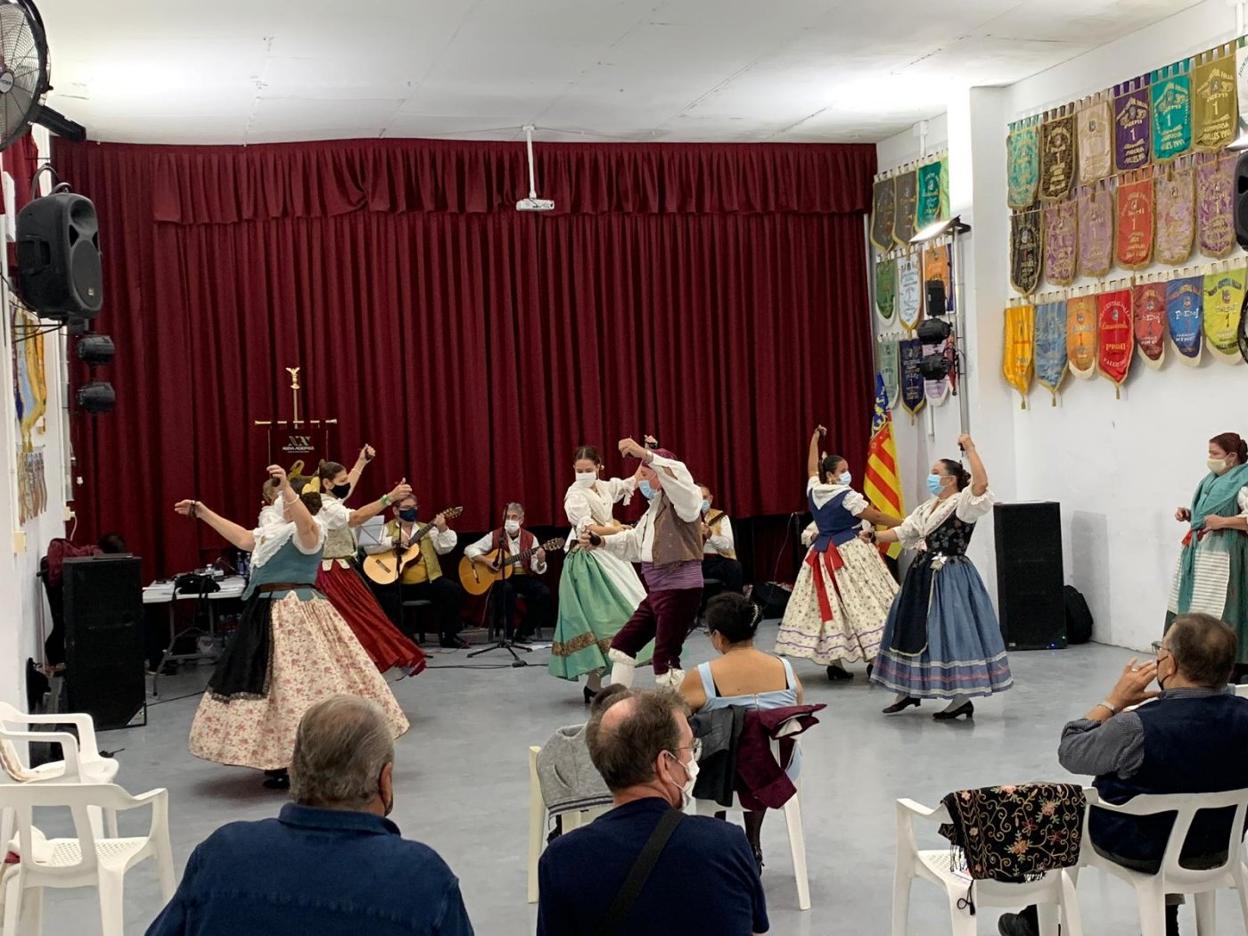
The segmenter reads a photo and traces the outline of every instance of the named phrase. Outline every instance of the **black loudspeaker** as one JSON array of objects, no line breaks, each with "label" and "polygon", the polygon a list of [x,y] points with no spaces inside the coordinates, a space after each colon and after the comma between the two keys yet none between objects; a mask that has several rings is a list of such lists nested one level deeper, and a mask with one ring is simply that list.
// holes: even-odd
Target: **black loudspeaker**
[{"label": "black loudspeaker", "polygon": [[947,299],[943,280],[934,279],[926,281],[926,308],[928,316],[944,316],[947,312]]},{"label": "black loudspeaker", "polygon": [[93,203],[85,197],[66,191],[59,191],[30,202],[17,216],[17,253],[21,292],[24,301],[43,317],[57,320],[94,318],[99,312],[103,304],[102,267],[99,246],[98,221]]},{"label": "black loudspeaker", "polygon": [[1003,636],[1009,650],[1064,648],[1067,644],[1060,506],[1056,502],[997,504],[993,509],[994,521],[999,615]]},{"label": "black loudspeaker", "polygon": [[63,566],[63,595],[64,609],[66,680],[70,710],[91,713],[97,729],[103,730],[127,727],[140,711],[145,711],[146,695],[143,632],[144,620],[140,558],[123,554],[65,559]]},{"label": "black loudspeaker", "polygon": [[1248,249],[1248,150],[1239,155],[1236,165],[1233,197],[1234,201],[1234,225],[1237,242],[1241,248]]}]

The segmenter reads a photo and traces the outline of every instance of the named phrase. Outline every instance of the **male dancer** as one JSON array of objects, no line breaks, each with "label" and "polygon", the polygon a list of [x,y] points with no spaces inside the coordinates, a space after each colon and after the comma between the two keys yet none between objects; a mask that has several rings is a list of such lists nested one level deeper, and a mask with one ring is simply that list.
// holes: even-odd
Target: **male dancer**
[{"label": "male dancer", "polygon": [[649,508],[633,528],[599,538],[587,532],[581,535],[581,545],[590,548],[599,545],[624,559],[640,562],[649,594],[613,640],[608,655],[613,664],[611,682],[632,685],[637,654],[651,639],[655,640],[653,663],[657,684],[673,688],[680,686],[685,674],[679,669],[682,644],[696,621],[703,585],[702,492],[685,465],[666,449],[648,449],[629,437],[617,443],[622,456],[639,458],[638,489],[649,500]]}]

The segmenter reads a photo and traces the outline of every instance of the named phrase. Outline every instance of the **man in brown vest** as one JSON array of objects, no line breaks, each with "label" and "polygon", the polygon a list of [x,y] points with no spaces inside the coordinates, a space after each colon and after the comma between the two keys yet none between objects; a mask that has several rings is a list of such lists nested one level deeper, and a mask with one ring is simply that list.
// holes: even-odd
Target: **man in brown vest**
[{"label": "man in brown vest", "polygon": [[[490,598],[494,612],[502,620],[504,636],[525,640],[534,632],[553,625],[553,608],[550,590],[540,577],[547,572],[546,553],[533,534],[523,526],[525,517],[523,505],[511,501],[506,507],[503,525],[464,548],[464,557],[492,571],[498,570],[500,551],[513,558],[527,554],[527,562],[516,561],[516,567],[512,575],[495,583]],[[523,631],[514,632],[514,620],[518,596],[525,599],[526,614]]]},{"label": "man in brown vest", "polygon": [[653,661],[657,684],[675,688],[684,680],[679,658],[685,638],[695,624],[703,587],[702,493],[686,466],[666,449],[648,449],[630,438],[619,441],[621,455],[640,459],[637,488],[649,501],[649,508],[633,528],[600,538],[596,545],[588,532],[581,537],[582,546],[600,545],[624,559],[640,563],[649,594],[612,642],[608,657],[613,662],[612,683],[632,684],[637,653],[653,638],[655,642]]}]

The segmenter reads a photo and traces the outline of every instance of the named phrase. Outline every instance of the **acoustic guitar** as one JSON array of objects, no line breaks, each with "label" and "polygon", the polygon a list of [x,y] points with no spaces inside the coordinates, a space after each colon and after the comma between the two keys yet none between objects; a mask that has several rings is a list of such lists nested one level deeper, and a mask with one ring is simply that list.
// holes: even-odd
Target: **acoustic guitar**
[{"label": "acoustic guitar", "polygon": [[477,596],[487,593],[495,582],[509,578],[515,574],[516,567],[527,562],[539,548],[549,553],[563,548],[564,540],[560,538],[553,538],[541,544],[513,555],[507,554],[505,548],[501,547],[483,555],[482,558],[489,558],[490,564],[475,562],[466,556],[460,559],[459,575],[462,586],[470,595]]},{"label": "acoustic guitar", "polygon": [[[391,585],[398,581],[406,567],[419,560],[421,556],[421,541],[435,528],[435,523],[431,521],[418,527],[406,546],[401,545],[401,541],[397,536],[394,548],[386,552],[367,556],[362,565],[363,572],[370,580],[380,585]],[[448,520],[456,518],[463,513],[462,505],[445,509],[439,512],[443,518]]]}]

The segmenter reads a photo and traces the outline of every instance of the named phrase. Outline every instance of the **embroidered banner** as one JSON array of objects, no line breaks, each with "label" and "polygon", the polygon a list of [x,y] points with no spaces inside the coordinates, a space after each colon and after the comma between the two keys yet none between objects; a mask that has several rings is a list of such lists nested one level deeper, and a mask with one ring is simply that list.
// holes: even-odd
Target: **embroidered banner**
[{"label": "embroidered banner", "polygon": [[917,173],[912,170],[895,177],[895,213],[893,229],[894,242],[899,246],[907,246],[916,232],[915,228],[917,204]]},{"label": "embroidered banner", "polygon": [[1238,335],[1245,292],[1245,270],[1241,267],[1233,270],[1207,274],[1204,278],[1203,317],[1203,330],[1205,341],[1216,358],[1230,364],[1242,363],[1238,345]]},{"label": "embroidered banner", "polygon": [[1195,171],[1191,156],[1174,161],[1164,168],[1158,167],[1156,186],[1156,261],[1168,265],[1180,265],[1190,258],[1195,238]]},{"label": "embroidered banner", "polygon": [[1187,152],[1191,148],[1192,136],[1190,82],[1187,60],[1152,73],[1150,86],[1152,119],[1152,147],[1154,161],[1164,161]]},{"label": "embroidered banner", "polygon": [[1162,282],[1135,284],[1132,297],[1135,341],[1147,366],[1155,369],[1160,367],[1164,360],[1168,326],[1166,308],[1166,284]]},{"label": "embroidered banner", "polygon": [[1089,184],[1108,176],[1113,171],[1113,121],[1112,106],[1108,96],[1099,95],[1085,102],[1077,113],[1077,151],[1078,177],[1080,184]]},{"label": "embroidered banner", "polygon": [[917,226],[919,230],[947,216],[948,208],[948,184],[946,172],[947,161],[943,159],[918,168],[918,185]]},{"label": "embroidered banner", "polygon": [[1067,302],[1067,323],[1066,342],[1069,371],[1076,377],[1089,380],[1095,376],[1097,364],[1097,324],[1098,310],[1096,296],[1080,296],[1071,298]]},{"label": "embroidered banner", "polygon": [[1039,208],[1031,208],[1011,214],[1010,256],[1011,283],[1017,291],[1025,295],[1033,293],[1039,284],[1042,262],[1041,212]]},{"label": "embroidered banner", "polygon": [[1248,129],[1248,45],[1242,37],[1237,42],[1235,54],[1235,66],[1237,97],[1238,122],[1240,133]]},{"label": "embroidered banner", "polygon": [[873,188],[871,240],[877,250],[886,251],[893,247],[893,229],[895,214],[895,178],[890,178],[875,181]]},{"label": "embroidered banner", "polygon": [[1103,293],[1098,298],[1098,368],[1102,374],[1115,383],[1117,396],[1121,396],[1119,389],[1128,375],[1134,351],[1132,305],[1132,289],[1126,288]]},{"label": "embroidered banner", "polygon": [[1152,173],[1147,170],[1119,180],[1117,188],[1116,235],[1116,260],[1119,266],[1130,269],[1136,269],[1150,265],[1154,234],[1154,190]]},{"label": "embroidered banner", "polygon": [[1171,341],[1182,362],[1192,366],[1199,365],[1202,355],[1202,316],[1203,278],[1199,276],[1175,278],[1166,284],[1166,303],[1168,324]]},{"label": "embroidered banner", "polygon": [[1232,141],[1236,135],[1238,117],[1235,61],[1227,46],[1211,51],[1197,58],[1192,77],[1193,144],[1195,148],[1207,151],[1218,151]]},{"label": "embroidered banner", "polygon": [[917,337],[899,341],[899,354],[901,366],[901,401],[903,406],[913,417],[922,409],[926,402],[924,381],[919,369],[922,356],[921,342]]},{"label": "embroidered banner", "polygon": [[1067,371],[1067,340],[1066,301],[1060,300],[1037,305],[1035,313],[1035,370],[1038,381],[1052,393],[1052,405],[1056,406],[1056,398]]},{"label": "embroidered banner", "polygon": [[875,264],[875,301],[877,310],[883,319],[891,321],[897,306],[897,264],[895,259],[881,260]]},{"label": "embroidered banner", "polygon": [[1111,183],[1103,182],[1080,190],[1078,198],[1078,227],[1077,240],[1079,276],[1097,278],[1105,276],[1112,267],[1114,247],[1114,215]]},{"label": "embroidered banner", "polygon": [[1149,76],[1145,75],[1114,87],[1114,162],[1116,170],[1120,172],[1132,171],[1146,166],[1151,158],[1151,121]]},{"label": "embroidered banner", "polygon": [[897,308],[898,320],[907,333],[913,332],[922,316],[922,287],[920,279],[919,260],[917,254],[910,252],[897,259]]},{"label": "embroidered banner", "polygon": [[951,248],[949,244],[924,247],[922,259],[924,302],[926,306],[926,284],[933,280],[939,280],[943,283],[946,300],[944,309],[935,310],[924,308],[927,316],[942,314],[953,310],[953,301],[951,267]]},{"label": "embroidered banner", "polygon": [[1075,119],[1074,114],[1059,111],[1047,118],[1041,126],[1040,153],[1040,197],[1047,200],[1065,199],[1070,192],[1076,176]]},{"label": "embroidered banner", "polygon": [[1068,285],[1076,279],[1078,262],[1077,245],[1078,216],[1076,199],[1046,204],[1043,209],[1043,255],[1044,277],[1050,283],[1057,285]]},{"label": "embroidered banner", "polygon": [[877,356],[879,364],[879,370],[890,405],[895,405],[898,397],[900,383],[900,364],[898,343],[895,336],[886,336],[879,339],[877,343]]},{"label": "embroidered banner", "polygon": [[1034,308],[1029,304],[1008,307],[1005,311],[1004,323],[1003,374],[1006,380],[1021,396],[1021,408],[1026,409],[1027,400],[1034,373]]},{"label": "embroidered banner", "polygon": [[1201,253],[1209,257],[1220,258],[1229,255],[1236,245],[1233,218],[1233,192],[1237,153],[1224,152],[1219,154],[1201,154],[1197,156],[1196,171],[1196,186],[1198,239]]},{"label": "embroidered banner", "polygon": [[1034,204],[1037,196],[1039,179],[1039,128],[1034,118],[1014,126],[1007,137],[1008,208],[1016,209],[1027,208]]}]

